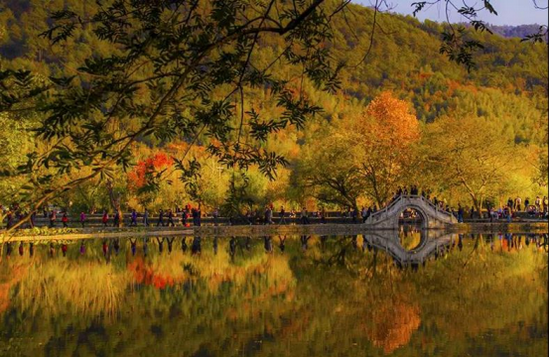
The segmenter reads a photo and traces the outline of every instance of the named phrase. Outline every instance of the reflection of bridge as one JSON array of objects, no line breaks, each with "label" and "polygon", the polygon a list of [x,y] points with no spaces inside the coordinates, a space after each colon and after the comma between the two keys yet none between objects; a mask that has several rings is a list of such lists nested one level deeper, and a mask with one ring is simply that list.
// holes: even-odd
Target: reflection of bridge
[{"label": "reflection of bridge", "polygon": [[374,213],[366,220],[366,224],[375,228],[386,229],[397,229],[399,226],[399,218],[401,213],[407,209],[414,209],[422,216],[422,229],[444,228],[449,225],[457,223],[457,220],[453,214],[441,209],[422,196],[416,195],[401,195],[384,208]]},{"label": "reflection of bridge", "polygon": [[421,264],[425,261],[432,255],[437,255],[447,249],[453,243],[453,234],[439,234],[432,231],[423,230],[421,234],[421,242],[417,247],[411,250],[407,250],[401,245],[399,235],[393,231],[382,231],[370,232],[363,235],[364,240],[370,245],[386,252],[403,266],[416,265]]}]

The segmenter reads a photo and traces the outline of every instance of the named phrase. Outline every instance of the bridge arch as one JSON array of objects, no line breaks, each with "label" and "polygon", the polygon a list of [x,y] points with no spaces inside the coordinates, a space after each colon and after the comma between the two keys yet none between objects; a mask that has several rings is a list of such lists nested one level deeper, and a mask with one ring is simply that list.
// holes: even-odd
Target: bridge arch
[{"label": "bridge arch", "polygon": [[441,209],[422,196],[416,195],[401,195],[385,207],[374,213],[366,220],[365,225],[370,226],[376,229],[392,229],[394,230],[399,228],[399,215],[405,210],[410,208],[416,210],[422,217],[422,229],[429,229],[442,228],[457,223],[457,220],[453,214]]}]

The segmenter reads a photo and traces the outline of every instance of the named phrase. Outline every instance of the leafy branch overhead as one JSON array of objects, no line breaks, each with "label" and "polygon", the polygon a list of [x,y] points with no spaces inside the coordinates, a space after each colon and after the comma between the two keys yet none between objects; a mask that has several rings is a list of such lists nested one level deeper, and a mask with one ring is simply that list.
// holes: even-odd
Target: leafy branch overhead
[{"label": "leafy branch overhead", "polygon": [[[39,139],[55,143],[47,154],[29,157],[29,162],[22,170],[30,172],[44,166],[61,174],[70,174],[83,168],[93,166],[95,174],[110,177],[109,169],[115,166],[126,168],[132,164],[132,144],[151,136],[165,142],[179,137],[206,143],[214,141],[222,144],[209,146],[211,154],[228,166],[243,169],[254,163],[269,177],[275,178],[275,167],[288,163],[283,157],[261,148],[269,134],[289,126],[302,128],[307,118],[321,111],[303,96],[300,83],[275,75],[272,70],[275,62],[262,67],[254,53],[262,36],[280,37],[288,46],[276,58],[277,63],[302,68],[302,75],[323,90],[334,91],[338,85],[335,72],[340,64],[333,64],[330,53],[324,45],[331,37],[330,17],[337,8],[334,3],[325,5],[323,0],[285,2],[273,0],[253,3],[241,0],[193,1],[151,1],[117,0],[110,2],[100,2],[98,12],[87,19],[68,9],[53,12],[54,25],[41,35],[57,46],[63,46],[80,27],[91,30],[99,40],[110,43],[112,50],[107,54],[90,56],[79,68],[76,76],[61,78],[49,78],[43,87],[31,90],[32,76],[26,72],[4,72],[0,82],[9,89],[10,81],[17,81],[18,90],[2,96],[2,109],[9,109],[34,94],[46,94],[36,100],[36,108],[45,115],[36,130]],[[282,114],[280,119],[264,119],[257,109],[244,108],[245,91],[261,87],[276,98]]]}]

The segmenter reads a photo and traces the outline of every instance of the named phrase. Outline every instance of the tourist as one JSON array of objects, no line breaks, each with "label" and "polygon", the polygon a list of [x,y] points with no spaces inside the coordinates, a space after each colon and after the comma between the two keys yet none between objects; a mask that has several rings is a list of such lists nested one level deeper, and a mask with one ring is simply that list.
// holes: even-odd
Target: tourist
[{"label": "tourist", "polygon": [[55,227],[55,222],[57,218],[56,215],[55,210],[52,210],[50,214],[50,218],[49,216],[50,222],[50,226],[51,228]]},{"label": "tourist", "polygon": [[542,209],[541,204],[541,199],[538,195],[535,200],[535,205],[537,209],[538,213],[539,212],[543,211],[540,209]]},{"label": "tourist", "polygon": [[188,227],[190,225],[187,222],[188,216],[189,218],[189,214],[187,210],[188,209],[185,209],[182,214],[182,224],[184,227]]},{"label": "tourist", "polygon": [[302,224],[309,224],[308,211],[307,213],[306,207],[303,207],[302,211],[301,212],[301,220]]},{"label": "tourist", "polygon": [[529,205],[530,203],[529,198],[526,198],[524,202],[524,211],[529,211]]},{"label": "tourist", "polygon": [[62,244],[61,250],[62,248],[62,253],[63,257],[66,257],[66,254],[68,249],[68,245],[66,244]]},{"label": "tourist", "polygon": [[460,203],[458,205],[458,222],[461,223],[463,222],[464,218],[464,210]]},{"label": "tourist", "polygon": [[510,196],[507,202],[507,206],[512,210],[513,210],[514,204],[514,202],[512,198]]},{"label": "tourist", "polygon": [[285,211],[284,206],[281,206],[280,213],[279,212],[280,217],[279,224],[286,224],[285,213]]},{"label": "tourist", "polygon": [[518,196],[515,200],[515,205],[514,209],[517,211],[521,211],[521,198]]},{"label": "tourist", "polygon": [[355,206],[351,214],[352,218],[352,223],[357,223],[357,221],[358,211],[356,207]]},{"label": "tourist", "polygon": [[135,209],[133,209],[131,215],[131,222],[130,226],[137,226],[137,217],[138,217],[137,213]]},{"label": "tourist", "polygon": [[157,225],[156,225],[157,227],[161,225],[164,226],[164,221],[163,219],[164,213],[162,209],[160,209],[159,213],[158,222],[157,220]]},{"label": "tourist", "polygon": [[85,226],[86,216],[83,210],[80,214],[80,219],[81,227],[84,228]]},{"label": "tourist", "polygon": [[143,218],[143,223],[145,227],[148,227],[149,226],[149,222],[148,217],[149,219],[149,214],[147,208],[144,209]]},{"label": "tourist", "polygon": [[119,227],[120,221],[120,211],[117,209],[115,209],[115,213],[113,223],[113,227]]},{"label": "tourist", "polygon": [[20,257],[21,256],[23,256],[24,252],[24,248],[23,244],[24,245],[22,241],[21,241],[18,249]]},{"label": "tourist", "polygon": [[265,215],[265,225],[268,225],[273,224],[272,217],[272,210],[270,206],[266,206]]},{"label": "tourist", "polygon": [[169,208],[167,216],[168,218],[167,226],[171,226],[174,227],[175,225],[173,219],[173,215],[174,217],[172,210],[170,209]]},{"label": "tourist", "polygon": [[107,228],[108,218],[109,218],[108,214],[106,210],[104,210],[102,218],[102,222],[105,228],[106,226]]},{"label": "tourist", "polygon": [[212,214],[215,227],[216,226],[218,226],[218,222],[219,212],[218,208],[215,208]]},{"label": "tourist", "polygon": [[8,210],[8,213],[6,214],[7,224],[6,228],[9,229],[13,226],[13,214],[11,210]]},{"label": "tourist", "polygon": [[68,226],[68,217],[66,212],[64,212],[61,220],[64,228],[67,228]]}]

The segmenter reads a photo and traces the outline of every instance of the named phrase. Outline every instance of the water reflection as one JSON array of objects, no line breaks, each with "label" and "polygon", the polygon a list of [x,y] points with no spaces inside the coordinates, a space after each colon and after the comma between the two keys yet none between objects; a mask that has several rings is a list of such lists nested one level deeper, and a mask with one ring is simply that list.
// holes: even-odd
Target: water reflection
[{"label": "water reflection", "polygon": [[[434,355],[543,355],[548,349],[548,234],[440,234],[412,230],[400,235],[391,231],[344,236],[288,235],[220,238],[202,237],[166,237],[139,239],[90,240],[75,242],[25,243],[7,243],[0,267],[0,351],[9,355],[269,355]],[[181,251],[176,248],[181,239]]]}]

